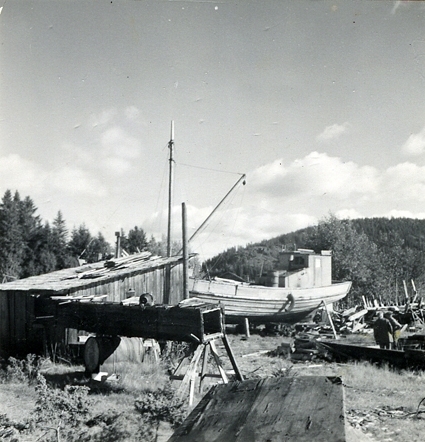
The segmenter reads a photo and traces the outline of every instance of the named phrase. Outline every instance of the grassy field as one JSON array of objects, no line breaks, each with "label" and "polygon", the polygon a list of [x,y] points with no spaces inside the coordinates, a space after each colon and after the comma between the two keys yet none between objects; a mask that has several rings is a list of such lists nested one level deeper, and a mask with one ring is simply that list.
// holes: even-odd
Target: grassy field
[{"label": "grassy field", "polygon": [[[0,440],[15,441],[166,441],[175,427],[179,425],[190,410],[186,401],[177,400],[175,393],[180,381],[169,382],[169,372],[177,363],[177,359],[172,354],[159,364],[152,360],[141,365],[118,363],[107,369],[118,374],[117,379],[99,383],[85,377],[83,367],[59,365],[46,361],[38,364],[30,359],[26,362],[16,362],[0,374]],[[267,352],[276,350],[284,338],[278,336],[266,337],[254,334],[248,339],[240,335],[228,335],[239,366],[247,379],[275,376],[325,375],[342,377],[345,388],[345,401],[347,441],[422,441],[425,423],[425,406],[417,407],[425,395],[425,376],[424,372],[394,371],[385,366],[379,368],[368,363],[339,364],[318,360],[309,362],[295,363],[281,356],[270,356]],[[220,344],[218,349],[226,369],[231,367]],[[202,392],[196,391],[195,404],[208,390],[207,384]]]}]

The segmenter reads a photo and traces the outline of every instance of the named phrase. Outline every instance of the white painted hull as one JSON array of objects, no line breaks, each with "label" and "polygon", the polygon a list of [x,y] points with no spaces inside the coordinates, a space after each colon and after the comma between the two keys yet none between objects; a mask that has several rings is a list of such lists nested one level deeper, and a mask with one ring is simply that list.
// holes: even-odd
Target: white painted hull
[{"label": "white painted hull", "polygon": [[238,322],[244,317],[255,323],[278,322],[295,322],[306,316],[320,305],[323,301],[328,304],[338,301],[346,296],[351,286],[351,282],[338,283],[322,287],[300,288],[269,287],[218,281],[213,281],[190,279],[190,296],[212,302],[221,302],[225,308],[226,322]]}]

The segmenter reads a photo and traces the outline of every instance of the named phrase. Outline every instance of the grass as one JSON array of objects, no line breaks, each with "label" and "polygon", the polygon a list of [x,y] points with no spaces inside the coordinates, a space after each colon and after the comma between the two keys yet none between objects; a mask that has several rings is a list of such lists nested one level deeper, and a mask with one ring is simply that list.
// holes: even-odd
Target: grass
[{"label": "grass", "polygon": [[365,362],[358,363],[336,364],[314,364],[310,369],[308,364],[298,364],[292,369],[299,375],[313,375],[340,376],[344,383],[347,436],[347,440],[355,442],[364,440],[409,442],[424,441],[423,433],[425,422],[425,406],[421,405],[419,414],[416,415],[420,401],[425,397],[425,373],[421,371],[414,372],[393,370],[387,366],[378,366]]},{"label": "grass", "polygon": [[188,410],[184,403],[177,399],[170,384],[166,365],[149,361],[145,364],[115,363],[114,372],[119,375],[114,382],[96,382],[85,376],[80,367],[65,366],[61,364],[26,362],[12,360],[7,369],[0,372],[0,440],[11,441],[82,441],[154,441],[167,440],[172,433],[172,427],[181,423],[186,415]]},{"label": "grass", "polygon": [[[169,368],[176,365],[170,358],[158,364],[151,360],[143,364],[117,363],[112,367],[102,367],[106,371],[118,373],[117,381],[98,383],[84,376],[83,368],[28,359],[23,363],[13,363],[8,370],[0,372],[0,440],[10,441],[15,440],[36,441],[57,441],[59,436],[62,441],[124,441],[149,440],[166,441],[172,433],[172,426],[179,424],[190,409],[175,399],[174,385],[169,382]],[[380,367],[367,363],[342,364],[330,363],[318,360],[308,363],[294,363],[280,356],[269,356],[260,351],[278,346],[282,338],[271,339],[254,336],[247,340],[237,336],[231,336],[231,344],[242,372],[249,378],[273,376],[325,375],[342,377],[345,387],[345,402],[347,425],[347,441],[422,441],[425,415],[425,405],[421,405],[417,416],[418,403],[425,397],[425,372],[395,371],[385,366]],[[46,385],[41,387],[37,376],[41,373],[46,380]],[[229,365],[224,356],[222,347],[218,346],[224,362]],[[67,385],[81,388],[67,389]],[[197,400],[203,395],[197,392]]]}]

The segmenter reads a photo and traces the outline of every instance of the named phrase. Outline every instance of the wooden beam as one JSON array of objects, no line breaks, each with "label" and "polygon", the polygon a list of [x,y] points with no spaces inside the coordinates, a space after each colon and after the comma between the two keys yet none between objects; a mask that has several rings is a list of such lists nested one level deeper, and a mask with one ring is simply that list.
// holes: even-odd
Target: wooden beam
[{"label": "wooden beam", "polygon": [[322,300],[322,304],[323,304],[327,315],[333,332],[335,339],[339,339],[339,338],[336,332],[332,318],[328,310],[327,305],[324,300]]},{"label": "wooden beam", "polygon": [[47,327],[57,325],[66,328],[72,328],[102,335],[150,338],[158,340],[167,340],[187,342],[203,342],[224,334],[224,308],[218,304],[205,304],[185,307],[160,305],[154,306],[122,305],[118,303],[92,303],[70,302],[62,303],[44,298],[36,299],[35,316],[40,317],[54,316],[54,322],[39,321]]}]

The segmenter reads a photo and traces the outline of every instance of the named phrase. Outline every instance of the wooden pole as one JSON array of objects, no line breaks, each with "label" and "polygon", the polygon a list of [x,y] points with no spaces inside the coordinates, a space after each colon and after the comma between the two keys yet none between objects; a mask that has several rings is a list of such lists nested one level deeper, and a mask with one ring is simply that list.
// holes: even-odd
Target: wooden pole
[{"label": "wooden pole", "polygon": [[[171,127],[170,140],[168,144],[169,152],[169,177],[168,200],[168,215],[167,238],[167,257],[171,257],[172,253],[171,241],[172,219],[173,190],[174,172],[174,121],[171,121]],[[163,300],[164,304],[169,304],[171,296],[171,269],[168,264],[165,269],[164,288],[164,295]]]},{"label": "wooden pole", "polygon": [[171,121],[171,129],[170,140],[168,144],[169,152],[169,178],[168,201],[168,218],[167,241],[167,256],[170,257],[171,255],[171,237],[172,215],[173,193],[174,167],[174,121]]},{"label": "wooden pole", "polygon": [[116,239],[116,243],[115,258],[119,258],[121,254],[120,237],[120,232],[118,231],[119,232],[115,232]]},{"label": "wooden pole", "polygon": [[324,307],[330,323],[335,339],[337,339],[339,338],[336,332],[332,318],[328,310],[327,305],[323,299],[322,302],[322,303]]},{"label": "wooden pole", "polygon": [[189,293],[188,280],[189,282],[188,273],[188,252],[187,229],[187,221],[186,206],[184,202],[182,204],[182,227],[183,233],[182,231],[183,251],[183,293],[184,299],[189,299]]},{"label": "wooden pole", "polygon": [[244,324],[245,334],[248,339],[250,336],[250,328],[249,319],[245,317],[244,320]]},{"label": "wooden pole", "polygon": [[226,334],[223,334],[222,341],[225,347],[228,356],[235,372],[236,379],[239,381],[243,381],[244,377],[241,371],[240,370],[233,353],[228,340]]}]

